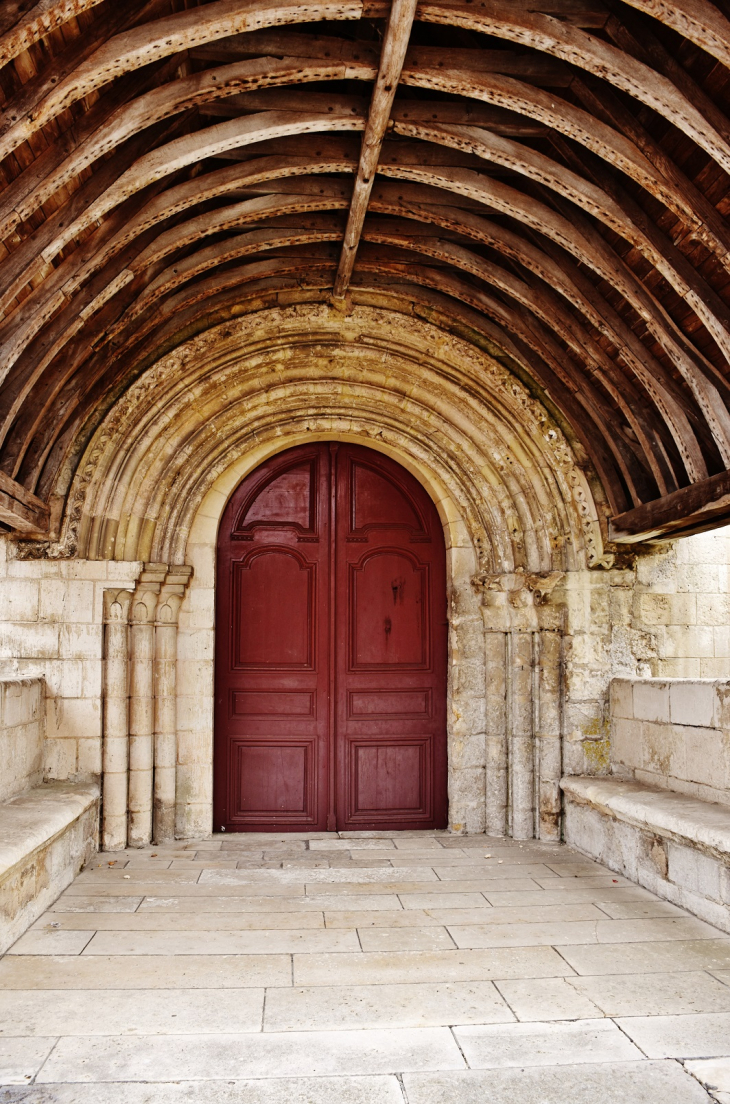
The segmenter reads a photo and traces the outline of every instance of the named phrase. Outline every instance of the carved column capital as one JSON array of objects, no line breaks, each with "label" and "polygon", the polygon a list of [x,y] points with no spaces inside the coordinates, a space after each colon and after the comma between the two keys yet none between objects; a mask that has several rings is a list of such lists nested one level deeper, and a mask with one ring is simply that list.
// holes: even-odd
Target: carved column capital
[{"label": "carved column capital", "polygon": [[133,594],[131,590],[124,588],[118,589],[106,589],[103,593],[103,619],[105,624],[123,623],[127,625],[129,618],[129,612]]},{"label": "carved column capital", "polygon": [[193,567],[185,565],[169,567],[165,580],[160,589],[155,612],[155,623],[159,626],[177,626],[179,617],[180,608],[193,573]]}]

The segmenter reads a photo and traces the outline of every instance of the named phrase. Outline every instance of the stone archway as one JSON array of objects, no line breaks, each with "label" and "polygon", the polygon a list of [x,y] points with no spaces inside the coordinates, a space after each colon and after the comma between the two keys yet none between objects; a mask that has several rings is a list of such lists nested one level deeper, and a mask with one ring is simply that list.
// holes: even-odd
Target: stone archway
[{"label": "stone archway", "polygon": [[[306,440],[327,439],[360,443],[388,454],[414,474],[434,500],[445,529],[450,599],[449,718],[449,793],[452,829],[555,838],[559,819],[560,734],[559,677],[562,649],[564,576],[576,583],[594,566],[608,566],[585,457],[578,458],[559,425],[508,369],[481,350],[420,320],[373,308],[358,308],[347,318],[324,306],[268,311],[226,324],[188,341],[146,371],[110,411],[87,448],[70,490],[59,548],[92,559],[135,560],[148,564],[137,589],[158,594],[173,567],[193,569],[182,606],[175,648],[177,683],[175,798],[177,835],[210,832],[211,809],[214,552],[220,516],[236,484],[267,457]],[[157,603],[129,598],[131,620],[155,625]],[[144,629],[131,628],[131,647],[150,657]],[[147,657],[146,674],[136,678],[148,699],[152,675]]]}]

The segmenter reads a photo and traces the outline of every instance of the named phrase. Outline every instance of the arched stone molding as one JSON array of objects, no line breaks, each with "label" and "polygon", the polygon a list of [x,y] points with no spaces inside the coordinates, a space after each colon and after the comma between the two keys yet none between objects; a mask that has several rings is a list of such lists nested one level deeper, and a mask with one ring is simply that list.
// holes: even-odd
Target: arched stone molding
[{"label": "arched stone molding", "polygon": [[404,464],[430,472],[450,490],[478,550],[478,569],[490,571],[577,569],[602,563],[603,551],[599,519],[583,456],[579,459],[545,409],[503,365],[473,345],[420,320],[385,310],[358,306],[348,318],[324,305],[310,305],[265,311],[207,330],[158,361],[127,390],[99,427],[80,462],[68,496],[60,547],[62,553],[94,558],[183,563],[187,534],[205,493],[238,456],[252,452],[271,433],[306,439],[323,433],[319,418],[341,419],[341,430],[401,457]]},{"label": "arched stone molding", "polygon": [[[182,603],[176,645],[167,642],[167,662],[176,648],[177,764],[175,772],[175,831],[183,837],[210,831],[212,795],[215,553],[219,521],[230,495],[245,475],[271,455],[309,439],[356,441],[386,453],[408,468],[429,491],[445,526],[450,596],[449,759],[450,822],[455,830],[554,838],[559,830],[560,722],[559,679],[565,618],[558,597],[563,574],[611,564],[603,549],[597,510],[587,477],[561,431],[545,409],[505,367],[471,345],[421,321],[370,308],[357,308],[347,318],[325,306],[263,311],[195,337],[146,371],[110,412],[89,445],[73,485],[59,548],[91,559],[110,558],[147,561],[138,589],[163,586],[150,572],[177,564],[193,568],[188,595]],[[149,769],[156,706],[132,689],[129,751],[138,742],[148,757],[129,773],[129,839],[141,813],[133,799],[136,788],[144,789],[143,836],[147,839],[152,797]],[[149,615],[130,627],[132,683],[150,687],[156,614],[150,603]],[[167,809],[170,801],[170,763],[166,760]]]}]

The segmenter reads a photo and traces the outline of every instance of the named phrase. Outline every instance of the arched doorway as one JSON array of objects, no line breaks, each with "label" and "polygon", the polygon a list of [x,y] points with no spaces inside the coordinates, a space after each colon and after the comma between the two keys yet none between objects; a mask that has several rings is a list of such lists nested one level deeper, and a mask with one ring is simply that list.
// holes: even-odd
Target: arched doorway
[{"label": "arched doorway", "polygon": [[442,526],[433,502],[412,475],[388,457],[358,445],[318,442],[277,454],[243,480],[230,499],[220,524],[217,559],[214,794],[214,830],[236,831],[387,830],[446,827],[447,820],[446,679],[447,636],[445,550]]}]

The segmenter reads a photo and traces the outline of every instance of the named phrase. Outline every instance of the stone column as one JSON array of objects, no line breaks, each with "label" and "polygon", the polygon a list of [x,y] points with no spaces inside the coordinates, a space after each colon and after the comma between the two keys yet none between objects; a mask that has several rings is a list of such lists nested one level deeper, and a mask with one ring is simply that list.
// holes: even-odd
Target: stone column
[{"label": "stone column", "polygon": [[547,840],[559,840],[561,833],[561,801],[560,780],[562,771],[561,720],[561,689],[560,684],[562,665],[562,634],[556,631],[542,630],[539,635],[539,682],[537,744],[538,772],[538,800],[539,804],[538,837]]},{"label": "stone column", "polygon": [[486,667],[487,686],[486,691],[486,833],[491,836],[504,836],[507,832],[508,773],[507,716],[506,703],[507,677],[506,667],[507,657],[507,633],[487,631],[485,635]]},{"label": "stone column", "polygon": [[155,617],[161,586],[167,573],[167,566],[163,564],[146,564],[137,584],[131,604],[130,653],[129,763],[129,810],[128,843],[130,847],[144,847],[152,841],[153,782],[155,721],[154,696]]},{"label": "stone column", "polygon": [[154,689],[155,695],[153,836],[155,843],[169,842],[175,838],[175,822],[177,743],[176,682],[178,618],[186,587],[192,574],[192,567],[182,566],[171,568],[161,589],[156,609]]},{"label": "stone column", "polygon": [[539,837],[556,840],[560,836],[561,708],[560,686],[563,624],[563,606],[552,598],[552,592],[565,576],[557,571],[541,573],[480,574],[471,581],[482,596],[487,677],[486,833],[498,836],[507,833],[518,839]]},{"label": "stone column", "polygon": [[510,791],[511,795],[511,835],[516,839],[528,839],[534,837],[534,751],[533,728],[533,633],[529,631],[516,631],[509,634],[509,670],[510,680],[509,713]]},{"label": "stone column", "polygon": [[103,772],[102,793],[102,849],[106,851],[123,850],[127,844],[128,770],[129,747],[128,622],[132,591],[122,589],[104,591],[103,739],[102,768]]}]

